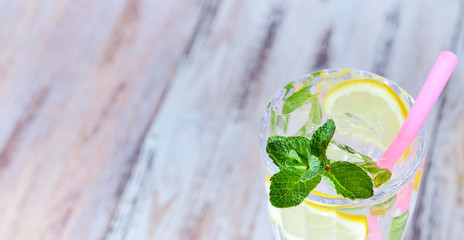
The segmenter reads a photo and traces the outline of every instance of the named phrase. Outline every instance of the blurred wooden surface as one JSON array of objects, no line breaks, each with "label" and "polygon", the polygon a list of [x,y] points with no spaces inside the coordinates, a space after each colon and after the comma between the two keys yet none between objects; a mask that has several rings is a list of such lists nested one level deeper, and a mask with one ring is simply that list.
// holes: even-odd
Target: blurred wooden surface
[{"label": "blurred wooden surface", "polygon": [[[159,0],[69,1],[19,1],[0,1],[0,239],[272,239],[272,228],[266,211],[263,184],[259,176],[259,157],[257,141],[258,121],[266,103],[277,89],[305,73],[324,68],[354,68],[375,72],[394,80],[416,96],[439,51],[443,49],[453,50],[464,60],[464,2],[456,0],[369,1],[341,0],[302,1],[294,0]],[[464,234],[464,113],[464,68],[460,64],[428,120],[429,152],[415,221],[408,235],[410,239],[461,239]]]}]

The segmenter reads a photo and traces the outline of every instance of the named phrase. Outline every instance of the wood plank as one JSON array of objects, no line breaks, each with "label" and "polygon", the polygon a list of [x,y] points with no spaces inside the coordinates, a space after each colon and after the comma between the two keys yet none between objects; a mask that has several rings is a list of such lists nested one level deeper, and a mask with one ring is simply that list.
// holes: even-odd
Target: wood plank
[{"label": "wood plank", "polygon": [[464,153],[463,149],[464,141],[464,111],[462,90],[464,87],[464,82],[461,80],[464,76],[464,71],[462,67],[462,60],[464,56],[464,3],[461,2],[459,8],[460,18],[455,27],[455,34],[451,41],[453,45],[453,49],[461,60],[448,83],[441,97],[441,101],[437,104],[438,112],[437,120],[434,124],[430,136],[428,157],[424,170],[424,175],[421,185],[422,196],[419,202],[411,235],[411,239],[462,239],[464,222]]},{"label": "wood plank", "polygon": [[151,120],[158,110],[177,65],[187,49],[195,28],[195,21],[199,15],[199,1],[149,1],[117,0],[110,4],[94,1],[43,1],[39,2],[17,1],[5,8],[0,8],[2,36],[2,53],[0,57],[0,116],[2,120],[0,127],[0,189],[2,193],[0,197],[0,239],[98,239],[103,237],[136,159],[138,152]]},{"label": "wood plank", "polygon": [[[107,235],[106,239],[271,239],[273,234],[267,213],[262,179],[259,175],[259,153],[257,143],[257,132],[260,115],[270,97],[279,87],[305,73],[325,67],[345,67],[379,72],[401,84],[414,95],[418,93],[420,87],[430,67],[439,51],[450,46],[453,33],[454,23],[461,20],[459,13],[460,2],[414,1],[320,1],[238,1],[204,1],[204,8],[210,8],[199,28],[208,30],[198,34],[198,41],[192,45],[190,53],[175,74],[173,84],[160,111],[152,125]],[[436,116],[436,109],[429,120],[429,126],[433,126]],[[434,40],[420,42],[430,37]],[[431,224],[420,226],[431,228]]]},{"label": "wood plank", "polygon": [[[261,43],[261,39],[257,40],[255,32],[262,24],[239,16],[256,15],[260,18],[265,18],[273,13],[264,1],[211,1],[204,4],[216,4],[217,15],[209,21],[201,24],[216,26],[208,33],[202,33],[197,44],[193,46],[191,54],[178,71],[171,90],[168,94],[162,109],[146,140],[147,144],[142,152],[154,152],[153,156],[145,154],[140,158],[131,179],[113,223],[107,239],[168,239],[172,238],[203,239],[242,238],[253,232],[247,229],[253,228],[256,216],[265,217],[267,213],[258,207],[263,196],[251,192],[263,192],[262,184],[256,180],[260,177],[254,171],[258,166],[257,156],[249,156],[241,150],[238,157],[233,149],[227,148],[226,144],[231,142],[230,133],[238,134],[248,127],[243,125],[231,126],[228,122],[236,118],[236,107],[229,106],[237,104],[236,97],[243,86],[233,83],[237,79],[233,73],[238,69],[246,68],[244,62],[248,50]],[[240,148],[247,147],[252,151],[255,146],[256,139],[252,138],[241,139],[238,135],[233,146]],[[245,176],[248,184],[243,184],[231,194],[228,186],[237,185],[239,176]],[[236,167],[246,164],[245,159],[250,159],[251,171],[246,175]],[[234,214],[234,209],[239,210],[244,218],[218,218],[218,216],[230,216]],[[232,156],[238,160],[243,159],[235,163],[229,160]],[[253,205],[248,205],[245,197],[250,199]],[[222,176],[228,168],[228,176]],[[263,238],[271,236],[269,231]],[[236,18],[237,22],[229,21]],[[211,185],[203,184],[210,181]],[[248,183],[253,183],[251,188]]]}]

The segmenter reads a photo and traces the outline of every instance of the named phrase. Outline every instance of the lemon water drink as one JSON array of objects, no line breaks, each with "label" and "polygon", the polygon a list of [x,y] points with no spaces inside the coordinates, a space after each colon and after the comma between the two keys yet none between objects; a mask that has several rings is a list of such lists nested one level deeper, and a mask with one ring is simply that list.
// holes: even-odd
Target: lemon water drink
[{"label": "lemon water drink", "polygon": [[263,178],[268,194],[272,176],[280,170],[270,157],[265,145],[272,136],[301,136],[311,139],[319,127],[330,118],[334,120],[336,128],[335,133],[328,144],[326,155],[330,162],[342,161],[352,163],[367,171],[373,182],[373,193],[371,197],[362,199],[354,197],[350,199],[340,196],[333,186],[334,182],[329,178],[322,177],[319,183],[299,205],[290,207],[276,207],[268,201],[269,213],[274,225],[276,239],[341,239],[345,240],[356,239],[402,239],[413,214],[420,182],[425,152],[425,131],[421,131],[416,139],[391,170],[377,168],[375,162],[383,154],[395,137],[404,121],[414,100],[407,92],[391,81],[378,75],[364,71],[343,69],[314,72],[289,83],[274,96],[263,115],[260,128],[260,142]]}]

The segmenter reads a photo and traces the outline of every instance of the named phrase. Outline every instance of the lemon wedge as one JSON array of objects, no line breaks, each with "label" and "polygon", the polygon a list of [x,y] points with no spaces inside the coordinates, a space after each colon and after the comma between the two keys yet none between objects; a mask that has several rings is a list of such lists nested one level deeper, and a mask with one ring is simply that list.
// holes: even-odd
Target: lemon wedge
[{"label": "lemon wedge", "polygon": [[[280,226],[284,237],[288,240],[304,240],[308,239],[317,240],[338,239],[349,240],[365,240],[368,233],[368,224],[366,215],[356,215],[350,214],[331,208],[321,207],[306,200],[298,206],[289,208],[275,208],[268,202],[268,207],[271,218],[276,224]],[[265,184],[269,187],[268,183]]]},{"label": "lemon wedge", "polygon": [[389,86],[381,82],[370,79],[364,79],[360,80],[352,80],[344,82],[329,90],[323,99],[323,106],[325,110],[336,123],[337,128],[342,134],[360,139],[368,143],[375,143],[381,150],[386,150],[397,134],[407,115],[408,111],[399,97]]}]

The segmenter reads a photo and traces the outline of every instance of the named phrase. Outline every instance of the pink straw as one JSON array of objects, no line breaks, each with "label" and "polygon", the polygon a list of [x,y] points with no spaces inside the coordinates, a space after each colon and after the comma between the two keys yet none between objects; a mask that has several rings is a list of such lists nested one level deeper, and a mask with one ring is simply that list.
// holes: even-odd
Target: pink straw
[{"label": "pink straw", "polygon": [[419,94],[398,134],[392,143],[382,157],[378,162],[378,166],[392,170],[396,162],[403,154],[416,137],[430,112],[437,99],[442,91],[455,67],[458,61],[458,59],[456,55],[449,51],[442,51],[439,55],[431,71],[428,76],[426,81]]}]

